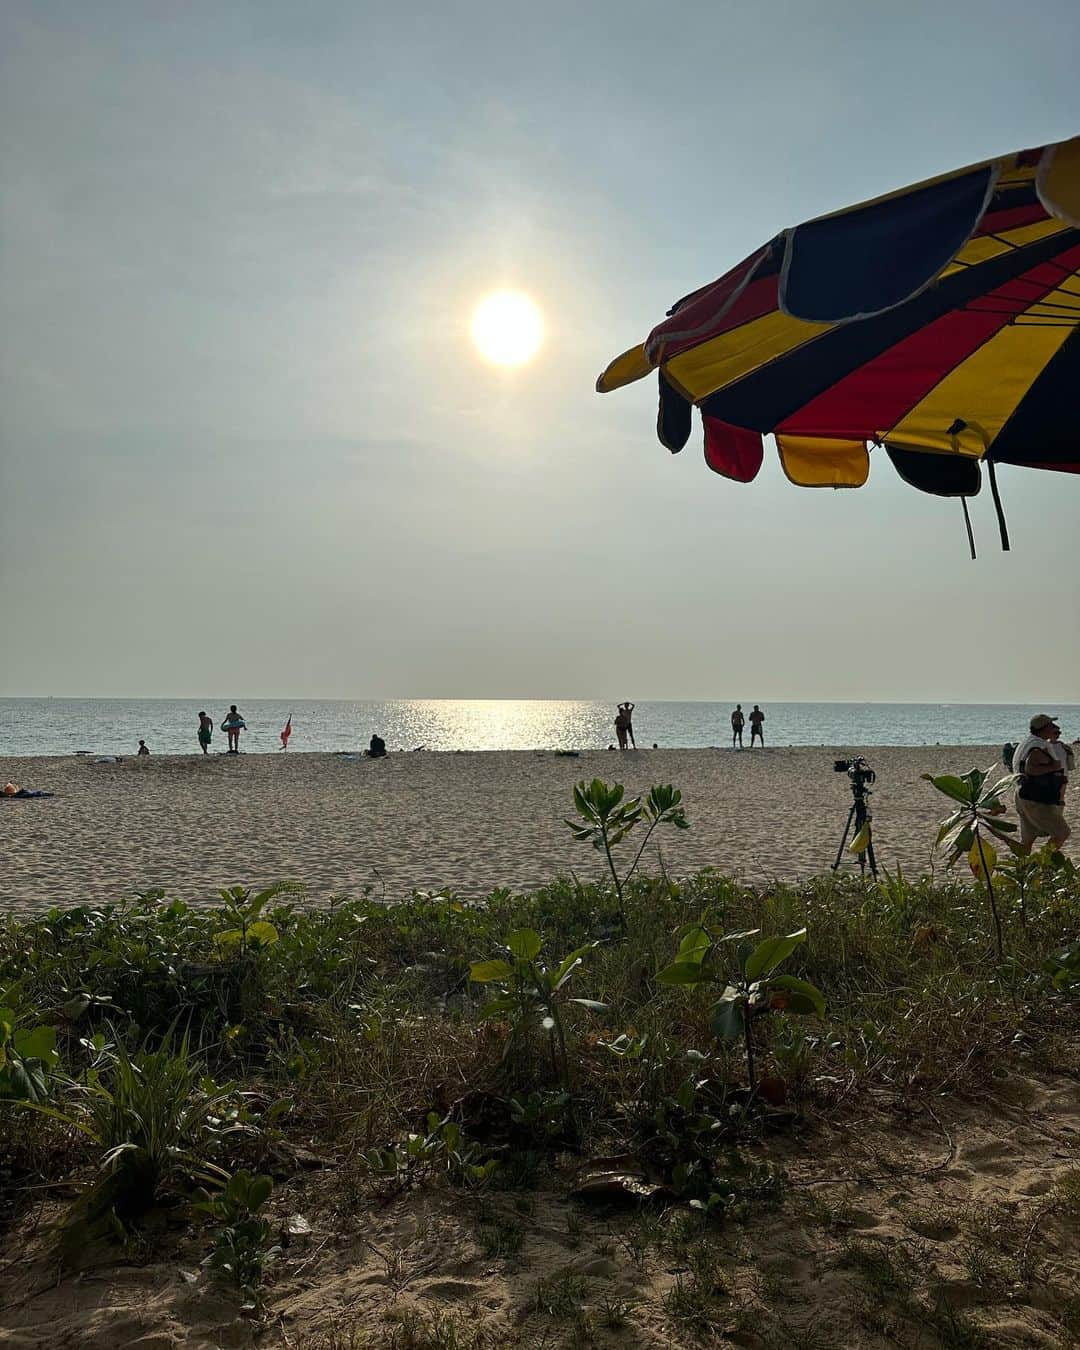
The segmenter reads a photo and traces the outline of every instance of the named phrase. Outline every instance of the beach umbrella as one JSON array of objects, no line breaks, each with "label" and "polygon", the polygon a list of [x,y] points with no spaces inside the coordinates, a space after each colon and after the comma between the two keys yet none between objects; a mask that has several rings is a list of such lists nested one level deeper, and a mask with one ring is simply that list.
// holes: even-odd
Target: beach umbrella
[{"label": "beach umbrella", "polygon": [[1077,391],[1080,381],[1080,145],[1078,138],[985,161],[782,231],[719,279],[678,301],[645,341],[613,360],[597,381],[598,392],[609,392],[657,371],[659,388],[658,437],[671,452],[681,451],[691,435],[693,405],[700,409],[706,463],[714,472],[743,483],[754,480],[763,462],[763,433],[773,434],[783,471],[794,484],[807,487],[859,487],[868,479],[871,448],[882,449],[906,483],[926,493],[961,499],[974,558],[966,499],[979,492],[985,463],[1005,549],[1009,543],[994,470],[997,463],[1080,473]]}]

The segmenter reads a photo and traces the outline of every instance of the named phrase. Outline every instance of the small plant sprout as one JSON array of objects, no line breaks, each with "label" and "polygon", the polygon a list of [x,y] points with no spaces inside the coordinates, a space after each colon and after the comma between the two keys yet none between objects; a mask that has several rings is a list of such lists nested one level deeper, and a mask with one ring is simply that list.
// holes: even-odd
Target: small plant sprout
[{"label": "small plant sprout", "polygon": [[504,1017],[509,1021],[513,1038],[519,1038],[536,1024],[548,1034],[553,1071],[568,1093],[570,1089],[570,1069],[561,1003],[571,1002],[597,1012],[606,1011],[606,1004],[583,998],[566,999],[563,991],[588,954],[598,944],[590,943],[576,949],[556,964],[547,965],[540,958],[542,939],[533,929],[523,929],[509,934],[505,949],[508,956],[471,964],[470,978],[474,983],[493,984],[498,991],[481,1012],[481,1018]]},{"label": "small plant sprout", "polygon": [[204,1193],[192,1208],[222,1223],[215,1245],[204,1264],[216,1278],[233,1286],[243,1298],[243,1311],[258,1311],[261,1301],[261,1288],[267,1270],[281,1250],[273,1244],[271,1224],[258,1214],[274,1190],[272,1179],[265,1175],[252,1176],[247,1170],[240,1170],[230,1177],[222,1190],[213,1196]]},{"label": "small plant sprout", "polygon": [[48,1099],[50,1071],[55,1068],[59,1060],[56,1028],[43,1025],[19,1028],[16,1011],[9,1007],[0,1007],[0,1101],[7,1100],[39,1103]]},{"label": "small plant sprout", "polygon": [[293,883],[281,882],[253,895],[248,888],[237,886],[221,890],[222,915],[229,926],[215,933],[213,942],[221,948],[237,950],[242,959],[251,951],[278,942],[279,933],[274,925],[260,917],[267,904],[283,892],[294,892],[299,888]]},{"label": "small plant sprout", "polygon": [[[683,809],[681,791],[669,785],[653,785],[644,801],[640,797],[624,800],[625,790],[622,784],[608,784],[599,778],[590,783],[581,781],[574,787],[574,802],[580,819],[565,821],[578,841],[589,842],[605,856],[612,879],[622,923],[625,928],[624,889],[636,871],[653,832],[663,824],[679,829],[690,828]],[[642,821],[646,822],[646,830],[629,870],[620,879],[612,851]]]},{"label": "small plant sprout", "polygon": [[[706,926],[697,923],[684,935],[674,962],[660,971],[657,977],[661,983],[695,988],[700,984],[715,985],[722,990],[711,1011],[711,1029],[720,1039],[744,1042],[750,1090],[756,1092],[756,1081],[752,1025],[754,1018],[776,1008],[788,1015],[824,1015],[825,1003],[822,993],[812,984],[792,975],[776,973],[779,966],[806,940],[806,928],[784,936],[767,938],[754,945],[750,940],[758,936],[760,930],[747,930],[715,937]],[[735,961],[727,954],[735,948]]]},{"label": "small plant sprout", "polygon": [[990,783],[990,772],[971,769],[964,776],[922,774],[936,789],[960,805],[940,825],[937,842],[949,855],[947,864],[950,868],[962,855],[967,857],[973,873],[985,886],[994,926],[998,959],[1003,956],[1002,928],[992,878],[997,860],[997,852],[986,837],[990,833],[1017,854],[1021,851],[1018,843],[1008,837],[1016,828],[1016,824],[999,819],[1006,809],[1002,796],[1016,781],[1016,775],[1010,775]]}]

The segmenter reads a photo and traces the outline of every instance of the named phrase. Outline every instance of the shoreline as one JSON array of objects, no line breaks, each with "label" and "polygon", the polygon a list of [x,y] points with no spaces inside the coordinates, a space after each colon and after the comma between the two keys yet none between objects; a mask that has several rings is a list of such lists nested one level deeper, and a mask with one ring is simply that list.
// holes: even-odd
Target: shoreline
[{"label": "shoreline", "polygon": [[[943,866],[933,853],[937,827],[950,805],[919,775],[1001,766],[1000,749],[985,746],[877,747],[831,746],[734,751],[667,750],[627,752],[483,751],[394,753],[379,761],[324,752],[153,756],[107,764],[71,755],[0,760],[2,778],[57,794],[51,798],[0,802],[0,905],[24,914],[55,906],[100,903],[156,888],[191,903],[215,902],[219,888],[239,884],[260,887],[285,878],[303,882],[309,904],[364,892],[399,899],[416,890],[451,890],[465,899],[483,898],[499,887],[528,892],[562,874],[598,879],[606,865],[601,855],[570,837],[573,784],[596,777],[624,783],[628,797],[665,782],[681,788],[690,830],[658,832],[641,865],[648,871],[682,877],[707,867],[750,882],[795,881],[831,868],[852,799],[847,775],[833,771],[833,760],[863,751],[877,775],[871,802],[878,864],[914,877]],[[1066,850],[1078,857],[1074,838]]]},{"label": "shoreline", "polygon": [[[613,761],[645,754],[712,754],[723,752],[751,754],[748,741],[740,752],[725,743],[702,746],[642,746],[624,751],[599,745],[568,748],[549,746],[505,748],[472,748],[436,749],[425,747],[387,749],[388,759],[418,755],[447,757],[462,756],[522,756],[543,754],[564,758],[583,757],[587,755],[610,755]],[[853,741],[849,743],[774,742],[764,747],[755,746],[752,753],[783,751],[819,751],[847,755],[862,754],[867,757],[874,753],[902,750],[950,750],[960,752],[978,750],[1001,758],[1001,748],[981,741],[955,742],[866,743]],[[30,754],[0,754],[0,774],[8,763],[34,763],[40,761],[70,761],[86,763],[110,756],[125,763],[138,757],[134,750],[111,756],[111,752],[83,751],[61,751]],[[240,750],[240,759],[308,759],[368,758],[363,746],[353,749],[327,750]],[[155,760],[194,760],[232,757],[227,751],[212,749],[206,757],[199,751],[151,751],[149,758]]]}]

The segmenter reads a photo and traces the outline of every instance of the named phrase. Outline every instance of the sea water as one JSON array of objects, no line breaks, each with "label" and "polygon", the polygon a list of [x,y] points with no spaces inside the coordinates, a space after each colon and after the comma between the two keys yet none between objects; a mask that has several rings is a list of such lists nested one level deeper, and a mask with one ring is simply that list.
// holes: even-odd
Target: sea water
[{"label": "sea water", "polygon": [[[383,736],[389,750],[504,750],[601,748],[613,743],[616,700],[409,700],[363,701],[264,699],[244,700],[238,692],[228,697],[201,695],[187,699],[0,699],[0,755],[133,754],[142,738],[154,754],[197,753],[198,711],[205,709],[217,726],[235,701],[248,724],[240,744],[245,752],[279,752],[279,735],[289,716],[293,719],[290,751],[347,751],[365,747],[373,733]],[[1065,739],[1080,736],[1080,706],[858,703],[765,703],[767,744],[849,746],[961,744],[995,745],[1023,738],[1031,715],[1041,711],[1060,716]],[[687,748],[730,745],[732,700],[712,702],[641,701],[634,707],[633,724],[638,747]],[[212,753],[225,750],[225,734],[215,730]],[[742,702],[745,715],[753,704]]]}]

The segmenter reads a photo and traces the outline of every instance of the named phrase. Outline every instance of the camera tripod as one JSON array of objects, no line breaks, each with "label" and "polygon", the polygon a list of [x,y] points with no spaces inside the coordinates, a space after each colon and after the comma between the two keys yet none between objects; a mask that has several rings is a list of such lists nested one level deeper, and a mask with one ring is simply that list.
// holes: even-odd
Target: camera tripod
[{"label": "camera tripod", "polygon": [[867,799],[870,791],[861,781],[851,781],[853,802],[849,812],[835,860],[832,866],[833,872],[838,871],[851,828],[854,822],[856,839],[865,826],[867,833],[867,847],[857,855],[861,873],[865,876],[866,869],[868,864],[872,877],[876,880],[878,875],[872,835],[872,818]]}]

